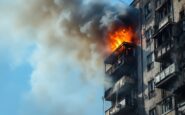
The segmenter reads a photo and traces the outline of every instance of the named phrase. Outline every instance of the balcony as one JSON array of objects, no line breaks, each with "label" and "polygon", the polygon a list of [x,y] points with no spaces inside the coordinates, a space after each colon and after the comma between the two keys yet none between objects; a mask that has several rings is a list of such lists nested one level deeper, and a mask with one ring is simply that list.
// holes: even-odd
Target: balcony
[{"label": "balcony", "polygon": [[172,64],[158,74],[156,75],[155,80],[155,84],[157,88],[167,89],[165,88],[169,86],[167,85],[171,85],[171,82],[173,82],[173,79],[171,79],[175,77],[178,70],[177,71],[177,67],[175,63]]},{"label": "balcony", "polygon": [[107,100],[111,100],[116,98],[117,97],[116,95],[120,96],[119,95],[125,96],[123,95],[129,94],[134,85],[135,82],[133,78],[124,76],[125,77],[123,77],[118,81],[117,81],[113,87],[108,89],[109,90],[105,91],[105,99]]},{"label": "balcony", "polygon": [[176,25],[176,36],[178,36],[178,39],[177,42],[178,40],[177,45],[178,50],[185,49],[185,39],[184,41],[185,35],[185,17],[181,19],[180,19],[178,23]]},{"label": "balcony", "polygon": [[135,58],[134,57],[130,57],[124,58],[126,57],[122,57],[116,61],[118,61],[118,63],[116,63],[110,66],[110,67],[106,72],[107,75],[112,76],[117,76],[118,78],[118,80],[121,76],[126,75],[127,75],[132,72],[130,71],[134,69],[132,68],[135,66],[133,66],[135,63]]},{"label": "balcony", "polygon": [[110,56],[106,58],[104,62],[105,64],[105,73],[109,76],[116,76],[118,80],[119,79],[124,75],[128,75],[129,71],[131,74],[131,70],[135,67],[137,67],[132,65],[136,65],[136,60],[134,47],[136,47],[132,44],[128,43],[123,43],[120,47],[113,52]]},{"label": "balcony", "polygon": [[158,29],[161,29],[162,27],[166,27],[164,26],[168,24],[173,22],[172,21],[171,15],[167,15],[169,16],[165,16],[162,20],[160,20],[158,25]]},{"label": "balcony", "polygon": [[155,51],[154,49],[155,57],[155,61],[159,62],[164,61],[169,61],[166,59],[170,59],[165,57],[171,56],[170,55],[170,53],[174,47],[174,42],[173,44],[172,40],[168,40],[166,41],[159,46],[155,46]]},{"label": "balcony", "polygon": [[164,4],[168,2],[168,0],[157,0],[156,5],[156,10],[155,8],[156,11],[160,9],[161,7],[162,9],[162,6],[166,5]]},{"label": "balcony", "polygon": [[169,14],[167,15],[161,19],[159,21],[159,17],[156,21],[154,27],[154,33],[153,37],[155,37],[156,36],[168,27],[174,25],[173,19],[172,18],[172,14]]},{"label": "balcony", "polygon": [[172,5],[170,0],[157,0],[156,2],[155,21],[155,28],[156,26],[155,30],[155,34],[160,31],[160,30],[164,28],[169,24],[174,22],[173,20],[173,16]]},{"label": "balcony", "polygon": [[133,100],[129,102],[125,99],[123,100],[114,106],[113,106],[105,112],[105,115],[115,115],[124,114],[128,114],[134,111],[131,110],[135,110],[134,109],[136,105],[136,100],[133,99]]}]

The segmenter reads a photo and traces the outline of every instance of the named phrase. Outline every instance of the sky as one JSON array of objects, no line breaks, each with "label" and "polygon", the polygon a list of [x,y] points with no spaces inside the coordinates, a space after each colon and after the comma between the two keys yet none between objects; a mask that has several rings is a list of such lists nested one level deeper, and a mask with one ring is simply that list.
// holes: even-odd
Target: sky
[{"label": "sky", "polygon": [[[68,115],[74,115],[74,113],[78,113],[82,115],[103,115],[103,105],[102,101],[103,91],[103,86],[97,83],[98,76],[102,74],[103,70],[100,66],[100,71],[96,72],[97,68],[94,62],[99,59],[97,55],[92,52],[92,59],[90,60],[83,61],[84,65],[87,63],[91,63],[90,66],[90,70],[95,72],[96,74],[92,73],[92,76],[97,76],[94,78],[88,77],[80,78],[78,77],[83,76],[83,71],[90,71],[87,69],[81,69],[81,63],[78,63],[78,60],[73,58],[73,53],[79,53],[75,50],[70,52],[62,51],[66,49],[59,49],[55,47],[49,47],[45,45],[45,42],[49,42],[42,39],[43,36],[48,35],[43,32],[37,36],[35,34],[37,30],[30,29],[29,27],[22,27],[17,21],[21,16],[16,12],[20,12],[22,7],[26,7],[21,5],[23,0],[0,0],[0,68],[0,115]],[[132,0],[125,0],[128,5]],[[69,53],[69,56],[64,56],[65,52]],[[46,27],[38,27],[38,30]],[[61,60],[61,64],[58,60]],[[29,2],[27,5],[29,6]]]}]

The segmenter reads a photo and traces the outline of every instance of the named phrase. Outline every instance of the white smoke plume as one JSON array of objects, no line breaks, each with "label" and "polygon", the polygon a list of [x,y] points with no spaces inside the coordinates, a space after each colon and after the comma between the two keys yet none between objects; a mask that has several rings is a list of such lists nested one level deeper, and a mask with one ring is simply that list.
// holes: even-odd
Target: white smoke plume
[{"label": "white smoke plume", "polygon": [[36,48],[33,53],[30,62],[32,64],[33,70],[31,77],[31,89],[25,96],[25,101],[23,105],[24,110],[20,112],[23,115],[86,115],[100,115],[104,113],[101,107],[97,102],[101,103],[101,96],[103,96],[103,85],[109,85],[109,82],[103,82],[108,80],[104,80],[104,70],[103,59],[105,47],[106,33],[111,27],[111,24],[116,20],[118,15],[124,15],[126,12],[126,6],[121,3],[111,4],[110,1],[104,0],[32,0],[30,1],[23,1],[21,7],[19,10],[18,22],[19,28],[28,30],[33,37],[31,40],[36,44]]}]

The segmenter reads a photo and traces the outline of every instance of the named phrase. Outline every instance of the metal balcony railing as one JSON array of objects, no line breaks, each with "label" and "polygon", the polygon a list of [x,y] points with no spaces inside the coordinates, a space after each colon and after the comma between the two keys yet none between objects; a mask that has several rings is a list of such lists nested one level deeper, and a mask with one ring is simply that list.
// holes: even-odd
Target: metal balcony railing
[{"label": "metal balcony railing", "polygon": [[[135,57],[136,57],[135,48],[136,46],[135,45],[131,43],[123,42],[121,45],[104,60],[105,66],[105,73],[109,75],[110,76],[115,76],[112,74],[118,74],[119,72],[117,73],[115,73],[121,69],[124,69],[125,71],[129,70],[126,68],[132,67],[134,67],[129,65],[134,65],[133,62],[134,64],[136,60]],[[121,77],[124,72],[120,72],[122,73],[118,75],[114,75],[117,76]]]},{"label": "metal balcony railing", "polygon": [[169,78],[174,77],[171,75],[174,75],[177,71],[177,67],[175,63],[172,64],[158,74],[156,75],[155,80],[155,84],[158,88],[159,85],[163,85],[161,84],[166,82],[165,81],[169,80]]},{"label": "metal balcony railing", "polygon": [[136,61],[134,56],[131,56],[127,57],[122,57],[116,61],[118,62],[113,64],[112,64],[110,68],[104,72],[108,75],[111,76],[113,75],[114,77],[114,75],[118,77],[120,77],[124,75],[126,73],[130,73],[130,70],[134,68],[135,67],[135,63]]},{"label": "metal balcony railing", "polygon": [[162,57],[163,57],[168,53],[169,53],[174,46],[174,42],[173,44],[172,40],[168,40],[166,41],[162,44],[160,46],[156,46],[154,51],[155,53],[155,59],[156,61],[160,61]]},{"label": "metal balcony railing", "polygon": [[170,14],[166,16],[160,20],[159,21],[158,25],[158,29],[160,29],[166,25],[167,24],[173,21],[172,20],[172,19]]},{"label": "metal balcony railing", "polygon": [[166,3],[167,3],[168,0],[157,0],[156,5],[156,9],[154,10],[158,10]]},{"label": "metal balcony railing", "polygon": [[126,111],[130,109],[133,109],[136,105],[136,101],[137,100],[133,99],[133,103],[131,103],[125,102],[128,100],[124,99],[123,100],[119,102],[119,103],[114,106],[113,106],[106,111],[105,114],[108,115],[115,115],[120,112],[125,110]]},{"label": "metal balcony railing", "polygon": [[133,86],[135,82],[133,78],[124,76],[125,77],[123,77],[118,81],[117,81],[113,87],[108,89],[109,90],[105,91],[105,99],[110,100],[112,96],[117,94],[118,95],[121,93],[125,93],[125,94],[129,93],[129,92]]}]

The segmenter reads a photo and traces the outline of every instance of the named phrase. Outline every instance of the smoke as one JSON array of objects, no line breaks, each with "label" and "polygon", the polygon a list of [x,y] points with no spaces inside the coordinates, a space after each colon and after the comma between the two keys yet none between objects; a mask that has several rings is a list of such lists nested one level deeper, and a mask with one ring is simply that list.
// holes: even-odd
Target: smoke
[{"label": "smoke", "polygon": [[[98,109],[100,115],[102,114],[101,101],[101,96],[103,96],[103,85],[107,86],[110,85],[109,80],[105,80],[103,60],[106,49],[105,44],[107,31],[109,31],[115,23],[125,21],[125,25],[128,24],[125,20],[130,20],[129,23],[132,23],[135,28],[136,24],[131,21],[129,17],[128,19],[123,18],[129,15],[128,9],[123,3],[119,2],[113,4],[105,0],[34,0],[30,1],[23,1],[18,18],[18,22],[19,28],[27,29],[33,37],[32,40],[36,45],[36,49],[33,53],[30,62],[32,64],[33,70],[31,77],[31,91],[26,94],[25,98],[25,102],[31,106],[23,106],[24,111],[20,112],[25,115],[33,114],[33,112],[37,113],[40,115],[44,114],[45,115],[95,115]],[[121,17],[117,16],[121,14]]]}]

